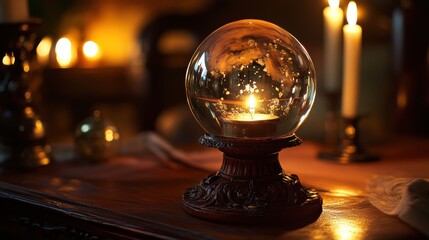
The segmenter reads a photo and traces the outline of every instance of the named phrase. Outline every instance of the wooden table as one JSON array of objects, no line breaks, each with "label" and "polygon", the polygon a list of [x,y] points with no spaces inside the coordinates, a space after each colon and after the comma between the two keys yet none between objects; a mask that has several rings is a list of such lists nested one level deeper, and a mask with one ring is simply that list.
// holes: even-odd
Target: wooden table
[{"label": "wooden table", "polygon": [[[3,171],[0,175],[0,234],[16,239],[26,239],[31,237],[35,239],[158,239],[337,239],[425,239],[423,235],[396,217],[386,215],[371,205],[365,197],[364,182],[372,175],[389,173],[404,176],[427,177],[429,170],[428,150],[415,151],[416,147],[429,146],[427,141],[408,141],[408,144],[398,143],[374,148],[375,152],[381,155],[382,160],[373,163],[342,165],[322,161],[316,158],[319,148],[318,144],[310,142],[296,148],[284,150],[279,156],[286,172],[298,173],[303,184],[317,188],[323,199],[323,212],[317,221],[299,229],[288,229],[279,225],[250,226],[246,225],[229,225],[201,220],[187,215],[181,208],[181,196],[185,189],[196,184],[210,172],[184,166],[166,167],[150,154],[136,158],[132,157],[119,157],[100,165],[87,165],[76,162],[66,162],[26,172],[13,172]],[[204,150],[200,156],[206,156],[210,150]],[[193,157],[199,154],[195,151]],[[217,163],[213,163],[215,169]]]}]

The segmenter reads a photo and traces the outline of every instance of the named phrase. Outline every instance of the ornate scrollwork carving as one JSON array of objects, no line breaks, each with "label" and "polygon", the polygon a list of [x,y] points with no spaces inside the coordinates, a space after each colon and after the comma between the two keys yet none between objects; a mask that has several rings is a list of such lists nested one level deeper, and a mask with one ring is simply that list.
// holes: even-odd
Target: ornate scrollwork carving
[{"label": "ornate scrollwork carving", "polygon": [[290,136],[282,138],[276,139],[239,139],[220,137],[211,136],[206,134],[201,137],[199,141],[202,145],[209,147],[216,148],[223,152],[235,154],[236,153],[247,155],[260,154],[277,152],[284,148],[294,147],[301,144],[302,140],[294,134]]},{"label": "ornate scrollwork carving", "polygon": [[230,212],[246,212],[250,214],[262,214],[273,209],[281,207],[301,205],[310,199],[319,197],[316,193],[303,187],[296,175],[288,175],[284,173],[276,180],[252,179],[239,179],[241,180],[223,178],[219,173],[214,173],[206,178],[198,185],[190,189],[184,194],[183,198],[185,202],[194,207],[205,209],[215,209],[219,211]]},{"label": "ornate scrollwork carving", "polygon": [[224,153],[223,163],[219,171],[202,180],[198,185],[187,190],[182,197],[183,206],[185,211],[194,216],[217,221],[239,223],[264,223],[276,221],[281,222],[289,221],[307,223],[317,219],[322,210],[322,199],[315,191],[307,189],[301,185],[299,178],[295,175],[288,175],[284,173],[278,160],[278,153],[281,149],[298,145],[302,142],[296,135],[278,139],[237,139],[217,137],[206,135],[199,139],[202,145],[217,148]]}]

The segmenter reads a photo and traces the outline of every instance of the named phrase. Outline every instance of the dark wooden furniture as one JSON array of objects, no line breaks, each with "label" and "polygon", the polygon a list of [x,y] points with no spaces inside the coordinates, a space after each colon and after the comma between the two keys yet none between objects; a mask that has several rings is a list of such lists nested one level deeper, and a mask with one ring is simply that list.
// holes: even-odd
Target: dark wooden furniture
[{"label": "dark wooden furniture", "polygon": [[[149,239],[157,238],[166,239],[338,239],[414,239],[425,238],[422,234],[397,218],[386,215],[372,206],[365,197],[364,190],[365,179],[374,174],[391,174],[401,176],[418,176],[429,172],[428,153],[423,146],[427,146],[428,141],[420,142],[407,141],[399,144],[373,149],[383,158],[379,162],[351,165],[341,165],[316,159],[319,148],[318,144],[304,142],[303,146],[280,152],[280,160],[285,171],[299,174],[303,184],[316,187],[323,199],[323,212],[317,221],[299,229],[289,229],[281,225],[254,225],[224,224],[202,220],[189,216],[182,210],[181,197],[184,191],[206,176],[209,172],[184,166],[167,167],[150,154],[138,158],[128,157],[118,157],[107,163],[96,165],[87,165],[76,162],[66,162],[26,172],[12,172],[4,171],[0,173],[0,235],[16,239]],[[208,150],[200,154],[204,158]]]}]

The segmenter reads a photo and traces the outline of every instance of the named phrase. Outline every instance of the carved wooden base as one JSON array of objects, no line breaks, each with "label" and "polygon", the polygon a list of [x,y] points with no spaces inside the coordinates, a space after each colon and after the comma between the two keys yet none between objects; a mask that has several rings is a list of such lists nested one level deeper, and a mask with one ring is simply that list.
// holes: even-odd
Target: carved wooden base
[{"label": "carved wooden base", "polygon": [[313,190],[307,189],[301,185],[298,176],[284,173],[278,160],[278,152],[283,148],[299,145],[302,141],[294,135],[290,137],[278,140],[239,140],[223,138],[217,138],[206,135],[201,138],[201,144],[211,147],[215,147],[224,152],[223,164],[219,171],[202,180],[200,184],[187,190],[184,194],[182,200],[185,211],[193,216],[210,220],[233,223],[279,223],[291,226],[298,226],[307,224],[317,220],[322,211],[322,198]]}]

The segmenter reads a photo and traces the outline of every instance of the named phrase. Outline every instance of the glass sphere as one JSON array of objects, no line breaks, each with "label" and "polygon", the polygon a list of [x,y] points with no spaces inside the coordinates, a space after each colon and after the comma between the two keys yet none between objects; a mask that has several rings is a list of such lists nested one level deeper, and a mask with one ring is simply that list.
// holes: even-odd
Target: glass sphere
[{"label": "glass sphere", "polygon": [[92,116],[85,119],[77,126],[75,133],[75,140],[77,155],[82,158],[82,160],[93,163],[103,162],[116,155],[120,147],[120,135],[118,130],[112,123],[112,122],[100,115],[102,114],[97,109]]},{"label": "glass sphere", "polygon": [[264,139],[285,137],[293,134],[306,118],[313,104],[316,90],[315,85],[315,70],[311,59],[304,47],[287,31],[272,23],[260,20],[249,19],[236,21],[225,25],[213,32],[202,42],[193,55],[187,69],[185,84],[188,103],[194,116],[207,133],[212,135],[233,138],[247,138]]}]

